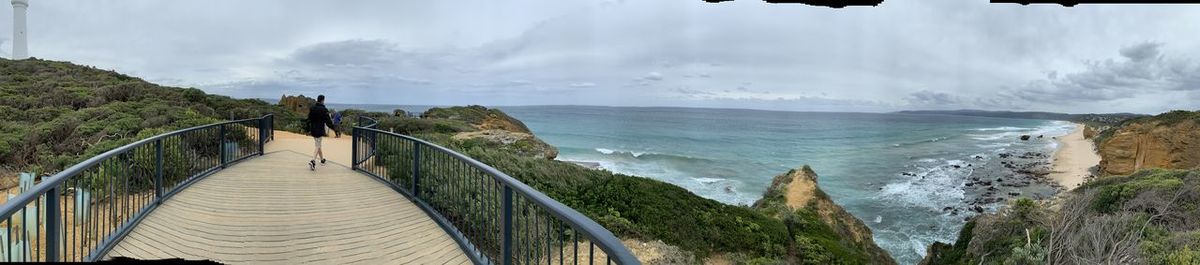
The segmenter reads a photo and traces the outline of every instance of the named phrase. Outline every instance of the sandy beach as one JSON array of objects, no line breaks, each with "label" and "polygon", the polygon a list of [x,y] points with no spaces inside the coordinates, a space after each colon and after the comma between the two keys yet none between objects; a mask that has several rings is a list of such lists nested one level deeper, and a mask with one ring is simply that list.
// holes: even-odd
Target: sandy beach
[{"label": "sandy beach", "polygon": [[1052,171],[1048,176],[1054,180],[1067,190],[1071,190],[1077,187],[1082,183],[1091,175],[1090,168],[1097,165],[1100,161],[1100,156],[1096,153],[1092,140],[1083,138],[1083,131],[1084,125],[1080,124],[1076,124],[1076,129],[1069,134],[1058,138],[1059,148],[1054,155],[1052,159]]}]

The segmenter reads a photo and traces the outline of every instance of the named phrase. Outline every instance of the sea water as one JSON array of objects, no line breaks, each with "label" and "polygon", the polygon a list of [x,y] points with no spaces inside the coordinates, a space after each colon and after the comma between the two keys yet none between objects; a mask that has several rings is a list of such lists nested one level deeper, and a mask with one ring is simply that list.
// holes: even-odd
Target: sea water
[{"label": "sea water", "polygon": [[[916,264],[933,241],[953,242],[966,217],[974,213],[965,210],[952,214],[944,209],[948,207],[962,209],[983,192],[964,186],[972,178],[992,179],[1011,172],[997,163],[1000,154],[1053,153],[1057,143],[1051,138],[1068,134],[1073,128],[1070,123],[1056,121],[937,115],[790,112],[726,109],[540,106],[536,107],[499,107],[524,123],[539,137],[560,149],[559,160],[596,162],[609,171],[661,180],[683,187],[701,196],[731,204],[749,205],[760,198],[774,176],[808,164],[819,175],[818,184],[832,199],[873,229],[876,242],[902,264]],[[1046,183],[1034,183],[1020,190],[1026,197],[1046,197],[1055,191]],[[992,211],[1004,203],[1000,202],[982,206]],[[1025,141],[1018,139],[1022,135],[1031,135],[1032,139]]]},{"label": "sea water", "polygon": [[[953,242],[966,217],[973,215],[967,202],[977,201],[985,195],[982,189],[965,185],[973,179],[992,179],[1015,174],[999,162],[1001,154],[1052,153],[1057,147],[1053,137],[1065,135],[1073,129],[1070,123],[1057,121],[938,115],[856,113],[794,112],[729,109],[603,107],[580,106],[498,107],[524,123],[541,139],[559,148],[559,160],[599,163],[604,169],[619,173],[656,179],[683,187],[701,196],[729,204],[748,205],[760,198],[774,176],[808,164],[819,175],[818,184],[832,199],[872,229],[876,243],[903,264],[916,264],[934,241]],[[1019,192],[1021,197],[1046,197],[1056,191],[1046,183],[1035,182],[1026,187],[1008,189],[1000,193]],[[430,106],[352,105],[330,105],[337,108],[353,107],[388,112],[396,108],[419,112]],[[1004,201],[981,205],[988,212],[1000,207]],[[1020,135],[1032,135],[1029,141],[1019,140]],[[1047,163],[1049,157],[1031,158]]]}]

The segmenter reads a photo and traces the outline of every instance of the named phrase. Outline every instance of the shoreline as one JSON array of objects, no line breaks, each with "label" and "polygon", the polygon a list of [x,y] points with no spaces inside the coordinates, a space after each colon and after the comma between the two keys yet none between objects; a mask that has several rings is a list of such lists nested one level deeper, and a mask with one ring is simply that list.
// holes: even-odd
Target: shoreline
[{"label": "shoreline", "polygon": [[1096,152],[1092,141],[1083,137],[1083,129],[1085,125],[1079,123],[1075,123],[1075,128],[1071,133],[1057,138],[1056,140],[1059,146],[1052,157],[1051,162],[1052,166],[1051,171],[1048,177],[1056,182],[1066,191],[1073,190],[1092,177],[1091,168],[1098,165],[1100,161],[1100,157]]}]

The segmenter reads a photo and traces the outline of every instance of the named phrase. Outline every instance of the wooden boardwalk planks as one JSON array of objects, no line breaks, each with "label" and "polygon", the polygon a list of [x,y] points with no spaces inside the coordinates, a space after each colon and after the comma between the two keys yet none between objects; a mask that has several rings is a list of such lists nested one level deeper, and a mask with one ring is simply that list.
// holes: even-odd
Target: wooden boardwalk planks
[{"label": "wooden boardwalk planks", "polygon": [[368,176],[352,171],[348,167],[330,163],[311,172],[307,167],[308,156],[290,151],[278,151],[235,164],[188,187],[165,202],[148,216],[108,253],[108,258],[120,256],[144,259],[180,258],[238,264],[287,263],[345,264],[350,263],[375,264],[469,264],[470,260],[454,241],[423,211],[403,196]]}]

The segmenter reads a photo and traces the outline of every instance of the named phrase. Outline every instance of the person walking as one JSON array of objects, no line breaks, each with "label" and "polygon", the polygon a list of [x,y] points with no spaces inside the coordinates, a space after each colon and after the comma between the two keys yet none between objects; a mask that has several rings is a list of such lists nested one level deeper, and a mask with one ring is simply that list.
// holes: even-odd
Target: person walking
[{"label": "person walking", "polygon": [[333,125],[332,129],[334,130],[336,138],[340,138],[340,131],[339,131],[342,118],[342,114],[340,112],[334,111],[332,113],[332,121]]},{"label": "person walking", "polygon": [[320,94],[317,98],[317,103],[310,107],[307,118],[308,122],[308,127],[310,134],[314,139],[315,145],[315,149],[313,157],[309,164],[311,170],[315,170],[317,158],[323,166],[327,160],[323,158],[322,149],[322,137],[327,136],[326,126],[333,127],[334,125],[331,120],[329,112],[324,104],[325,96]]}]

